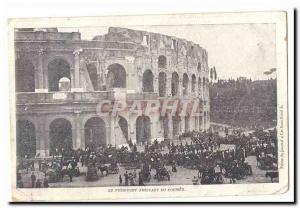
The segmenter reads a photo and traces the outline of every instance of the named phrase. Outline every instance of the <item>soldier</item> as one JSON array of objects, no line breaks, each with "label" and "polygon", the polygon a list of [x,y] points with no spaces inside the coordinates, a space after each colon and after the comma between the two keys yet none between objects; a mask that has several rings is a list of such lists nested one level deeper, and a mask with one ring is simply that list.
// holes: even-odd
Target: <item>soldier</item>
[{"label": "soldier", "polygon": [[128,186],[128,182],[129,178],[127,171],[126,171],[124,175],[125,181],[125,186]]},{"label": "soldier", "polygon": [[120,173],[119,178],[119,185],[122,186],[122,177]]},{"label": "soldier", "polygon": [[32,188],[34,188],[35,187],[36,177],[33,171],[31,175]]},{"label": "soldier", "polygon": [[45,177],[43,183],[44,188],[48,188],[49,186],[48,180],[47,177]]},{"label": "soldier", "polygon": [[40,179],[37,179],[36,184],[36,188],[41,188],[41,183]]},{"label": "soldier", "polygon": [[143,180],[141,172],[139,172],[138,176],[139,174],[138,182],[139,180],[139,186],[144,186]]}]

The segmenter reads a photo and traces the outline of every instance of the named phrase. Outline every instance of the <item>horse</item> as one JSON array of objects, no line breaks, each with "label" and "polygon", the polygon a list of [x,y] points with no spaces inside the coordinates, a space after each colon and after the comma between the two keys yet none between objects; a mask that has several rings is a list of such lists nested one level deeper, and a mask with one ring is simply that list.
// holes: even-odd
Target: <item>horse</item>
[{"label": "horse", "polygon": [[166,168],[164,167],[160,167],[162,168],[158,168],[156,169],[156,173],[155,177],[156,177],[158,181],[163,180],[164,180],[165,176],[169,182],[170,180],[170,174]]},{"label": "horse", "polygon": [[105,165],[99,165],[97,168],[99,172],[100,170],[102,177],[104,174],[102,173],[106,172],[106,177],[109,173],[109,167]]},{"label": "horse", "polygon": [[279,176],[278,171],[273,171],[275,172],[266,172],[265,176],[266,178],[270,177],[272,183],[273,183],[273,179],[276,178],[280,177]]}]

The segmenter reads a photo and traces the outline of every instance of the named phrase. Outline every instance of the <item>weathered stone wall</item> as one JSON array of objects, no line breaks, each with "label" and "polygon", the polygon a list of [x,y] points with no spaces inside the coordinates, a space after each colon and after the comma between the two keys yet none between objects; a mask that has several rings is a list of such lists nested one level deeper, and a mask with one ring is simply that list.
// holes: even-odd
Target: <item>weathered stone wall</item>
[{"label": "weathered stone wall", "polygon": [[[126,78],[126,85],[125,92],[132,100],[143,95],[147,100],[159,95],[159,73],[165,73],[166,77],[166,97],[172,97],[172,73],[177,72],[179,79],[178,92],[177,96],[183,96],[183,86],[187,87],[185,98],[198,98],[202,103],[204,111],[200,117],[189,117],[189,130],[207,130],[209,126],[208,55],[206,51],[197,44],[175,37],[143,31],[139,31],[123,28],[111,27],[105,35],[95,37],[91,40],[82,40],[79,32],[67,33],[61,33],[54,30],[30,31],[15,31],[15,49],[16,59],[25,59],[30,61],[34,68],[25,70],[34,70],[35,92],[17,93],[17,119],[33,121],[36,131],[36,150],[42,155],[49,155],[49,146],[51,138],[49,138],[49,125],[56,118],[64,118],[72,124],[72,143],[74,148],[85,148],[85,124],[91,117],[99,117],[96,113],[96,104],[103,99],[114,99],[114,94],[108,87],[109,70],[111,66],[119,66],[125,70]],[[62,60],[69,66],[71,85],[71,92],[49,92],[49,65],[57,60]],[[119,127],[115,117],[100,118],[105,122],[106,144],[118,145],[120,135],[116,135]],[[163,137],[164,131],[161,118],[158,113],[151,116],[151,138]],[[136,123],[137,117],[125,113],[119,116],[124,117],[128,124],[128,138],[136,142]],[[146,70],[151,71],[153,75],[153,92],[144,92],[144,74]],[[185,119],[181,118],[179,125],[179,134],[185,131]],[[173,125],[171,118],[168,124],[169,131],[168,138],[173,139],[172,131]],[[158,62],[160,56],[166,58],[166,66],[161,66]],[[188,84],[182,80],[185,73],[188,78]],[[195,77],[194,88],[192,92],[192,77]]]}]

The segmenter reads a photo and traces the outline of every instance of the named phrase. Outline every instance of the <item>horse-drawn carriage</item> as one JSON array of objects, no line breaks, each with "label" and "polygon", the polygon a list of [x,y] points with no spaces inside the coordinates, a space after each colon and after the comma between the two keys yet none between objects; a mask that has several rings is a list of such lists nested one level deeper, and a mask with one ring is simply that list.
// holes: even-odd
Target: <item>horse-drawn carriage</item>
[{"label": "horse-drawn carriage", "polygon": [[115,174],[119,173],[119,168],[117,163],[101,164],[97,163],[99,164],[96,164],[97,169],[101,172],[101,174],[102,176],[105,171],[106,175],[111,174]]},{"label": "horse-drawn carriage", "polygon": [[34,169],[34,161],[30,159],[22,159],[18,162],[17,166],[17,170],[20,171],[24,171],[28,172]]},{"label": "horse-drawn carriage", "polygon": [[257,158],[258,165],[260,169],[265,170],[273,170],[277,169],[277,158],[270,155],[266,155],[266,156],[261,158]]},{"label": "horse-drawn carriage", "polygon": [[149,182],[151,179],[151,173],[149,164],[144,164],[142,167],[141,172],[141,176],[143,181],[145,182]]},{"label": "horse-drawn carriage", "polygon": [[62,167],[55,163],[50,166],[48,166],[44,167],[43,171],[45,174],[45,176],[49,177],[49,183],[53,183],[61,181],[64,179],[64,176],[68,176],[72,177],[75,176],[75,177],[80,175],[80,172],[78,167],[71,168],[67,166],[64,166]]},{"label": "horse-drawn carriage", "polygon": [[91,165],[89,165],[87,170],[86,179],[88,181],[95,181],[99,179],[98,173],[97,172],[97,168],[95,166]]},{"label": "horse-drawn carriage", "polygon": [[223,173],[225,177],[239,180],[242,179],[247,176],[252,175],[252,166],[245,162],[232,161],[230,162],[224,162],[220,164]]},{"label": "horse-drawn carriage", "polygon": [[163,166],[160,166],[156,168],[156,173],[154,177],[156,179],[159,181],[166,180],[170,181],[170,174],[168,170]]},{"label": "horse-drawn carriage", "polygon": [[200,182],[202,184],[223,184],[224,182],[224,177],[222,173],[223,172],[217,172],[217,173],[212,170],[214,169],[209,169],[211,170],[206,170],[202,172],[202,174]]}]

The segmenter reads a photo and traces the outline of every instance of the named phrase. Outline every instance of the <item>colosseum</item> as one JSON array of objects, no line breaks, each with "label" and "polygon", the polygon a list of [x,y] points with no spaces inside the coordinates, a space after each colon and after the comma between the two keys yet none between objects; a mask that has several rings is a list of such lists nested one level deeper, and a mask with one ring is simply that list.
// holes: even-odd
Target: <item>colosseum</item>
[{"label": "colosseum", "polygon": [[[206,131],[209,127],[209,99],[208,80],[209,72],[207,51],[195,43],[175,37],[161,34],[116,27],[110,27],[105,35],[96,36],[91,40],[81,40],[81,32],[59,32],[58,28],[38,29],[15,29],[15,55],[16,129],[17,152],[18,156],[49,156],[57,148],[86,148],[89,144],[117,146],[123,144],[127,144],[130,140],[138,145],[144,144],[155,138],[175,139],[182,133],[192,131]],[[97,105],[101,100],[115,100],[121,96],[127,100],[149,100],[183,98],[200,100],[201,110],[200,116],[162,116],[157,112],[149,116],[128,114],[128,111],[121,112],[116,116],[101,117],[96,113]]]}]

